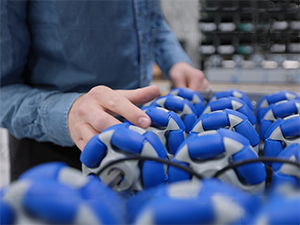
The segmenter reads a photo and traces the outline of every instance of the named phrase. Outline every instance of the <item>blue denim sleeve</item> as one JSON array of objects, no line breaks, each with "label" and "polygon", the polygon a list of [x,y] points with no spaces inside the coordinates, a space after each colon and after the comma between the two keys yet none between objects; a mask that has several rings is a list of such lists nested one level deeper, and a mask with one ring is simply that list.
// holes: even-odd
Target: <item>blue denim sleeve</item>
[{"label": "blue denim sleeve", "polygon": [[80,94],[74,93],[63,94],[59,92],[36,89],[24,84],[23,76],[27,58],[28,50],[30,45],[29,32],[26,23],[26,13],[27,1],[7,1],[3,0],[1,3],[1,68],[0,119],[0,123],[1,127],[5,128],[18,139],[25,138],[31,138],[40,141],[49,141],[62,146],[70,146],[74,145],[69,135],[67,124],[67,117],[69,109],[74,101]]},{"label": "blue denim sleeve", "polygon": [[155,9],[155,14],[152,21],[154,27],[156,31],[155,54],[156,61],[158,65],[164,73],[165,75],[169,76],[169,71],[173,65],[179,62],[186,62],[192,65],[192,63],[190,59],[179,43],[175,34],[173,33],[165,20],[160,7],[159,0],[158,2],[156,11]]},{"label": "blue denim sleeve", "polygon": [[18,139],[25,138],[29,138],[44,142],[51,142],[58,145],[65,146],[73,146],[74,144],[69,135],[67,120],[69,110],[74,101],[80,94],[78,93],[62,93],[55,91],[46,91],[32,88],[32,87],[22,84],[14,84],[12,85],[8,85],[1,88],[1,96],[0,100],[1,112],[0,121],[1,127],[8,129],[8,131]]}]

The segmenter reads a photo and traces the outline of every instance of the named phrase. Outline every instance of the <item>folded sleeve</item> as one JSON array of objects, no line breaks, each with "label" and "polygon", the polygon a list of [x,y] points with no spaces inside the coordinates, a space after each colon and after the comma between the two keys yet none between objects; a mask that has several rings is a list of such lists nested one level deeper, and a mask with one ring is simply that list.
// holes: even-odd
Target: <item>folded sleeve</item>
[{"label": "folded sleeve", "polygon": [[27,60],[30,44],[30,34],[26,22],[27,1],[22,0],[16,1],[9,1],[3,0],[1,3],[1,69],[0,116],[0,123],[1,127],[5,128],[18,139],[25,138],[30,138],[39,141],[51,142],[63,146],[70,146],[74,145],[69,135],[67,123],[67,118],[69,110],[74,101],[80,94],[78,93],[61,93],[57,91],[51,91],[34,88],[26,84],[23,78],[25,73]]},{"label": "folded sleeve", "polygon": [[186,53],[182,48],[175,34],[173,33],[165,20],[160,7],[160,1],[157,1],[155,7],[155,11],[153,15],[152,23],[156,33],[155,50],[155,54],[156,62],[160,68],[164,73],[164,74],[168,76],[170,70],[173,65],[179,62],[186,62],[192,65],[192,63],[190,59]]}]

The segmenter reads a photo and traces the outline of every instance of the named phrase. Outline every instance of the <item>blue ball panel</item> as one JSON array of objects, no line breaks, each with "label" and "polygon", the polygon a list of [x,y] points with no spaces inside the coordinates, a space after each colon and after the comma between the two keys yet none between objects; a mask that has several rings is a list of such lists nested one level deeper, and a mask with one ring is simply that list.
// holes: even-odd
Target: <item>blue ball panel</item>
[{"label": "blue ball panel", "polygon": [[275,172],[273,175],[272,180],[272,188],[275,188],[281,185],[288,184],[289,184],[298,189],[300,186],[299,187],[299,182],[296,177],[291,176],[289,175],[283,174],[279,172]]},{"label": "blue ball panel", "polygon": [[243,120],[247,120],[248,118],[248,117],[244,115],[244,114],[234,110],[230,109],[225,109],[223,110],[226,114],[230,115],[230,114],[240,118]]},{"label": "blue ball panel", "polygon": [[265,136],[266,132],[268,129],[273,123],[272,121],[266,120],[261,120],[259,128],[259,135],[261,140],[263,141],[267,138]]},{"label": "blue ball panel", "polygon": [[188,133],[190,132],[193,126],[197,119],[196,115],[194,114],[187,114],[189,115],[184,115],[182,120],[183,120],[184,123],[186,128],[185,127],[185,132]]},{"label": "blue ball panel", "polygon": [[175,155],[176,152],[178,148],[185,139],[184,134],[184,132],[179,130],[175,130],[177,131],[171,131],[169,132],[167,145],[170,153]]},{"label": "blue ball panel", "polygon": [[102,202],[95,200],[91,200],[87,202],[86,203],[86,204],[91,211],[95,215],[99,222],[99,224],[124,224],[124,219],[123,219],[120,217],[116,217],[116,213],[114,213],[112,208],[108,207],[107,206],[106,202]]},{"label": "blue ball panel", "polygon": [[106,208],[110,211],[109,215],[113,217],[112,219],[117,219],[118,221],[122,221],[124,214],[123,209],[123,205],[121,201],[115,192],[107,186],[104,185],[100,180],[98,176],[94,175],[89,175],[88,178],[89,182],[83,187],[79,190],[83,200],[99,202],[100,203]]},{"label": "blue ball panel", "polygon": [[188,135],[188,138],[193,137],[197,137],[198,135],[198,133],[196,132],[190,131]]},{"label": "blue ball panel", "polygon": [[223,138],[226,137],[230,138],[239,142],[246,146],[249,145],[250,145],[250,141],[242,135],[238,133],[227,129],[221,128],[217,130],[219,131],[218,132]]},{"label": "blue ball panel", "polygon": [[295,99],[299,99],[299,98],[295,93],[288,91],[283,90],[266,96],[262,98],[259,102],[257,106],[257,120],[259,124],[260,122],[260,121],[263,117],[266,112],[267,112],[267,108],[261,108],[261,104],[265,101],[263,100],[267,100],[268,104],[270,105],[278,102],[283,100],[287,100],[286,94],[288,93],[289,94],[295,96]]},{"label": "blue ball panel", "polygon": [[[273,113],[276,119],[277,118],[281,118],[298,113],[298,110],[295,104],[296,101],[294,100],[290,100],[290,101],[277,105],[273,106],[272,109]],[[297,102],[299,102],[298,100]]]},{"label": "blue ball panel", "polygon": [[210,106],[212,111],[221,110],[225,109],[226,108],[232,109],[231,99],[229,98],[222,98],[224,99],[220,99],[216,101],[209,103],[206,107]]},{"label": "blue ball panel", "polygon": [[155,224],[211,224],[214,220],[215,217],[212,202],[208,198],[199,200],[200,199],[181,199],[163,198],[159,198],[151,202],[147,208],[151,208],[154,213],[154,218]]},{"label": "blue ball panel", "polygon": [[195,92],[189,89],[185,88],[176,88],[180,91],[178,91],[178,96],[185,98],[189,100],[192,100],[193,98],[193,96]]},{"label": "blue ball panel", "polygon": [[[224,153],[225,151],[223,140],[223,138],[219,135],[214,135],[216,134],[212,135],[208,135],[200,136],[196,138],[187,139],[186,143],[188,147],[189,154],[192,159],[197,160],[197,159],[202,160],[214,158]],[[213,148],[211,147],[214,146]]]},{"label": "blue ball panel", "polygon": [[68,164],[61,162],[49,162],[51,163],[46,163],[38,165],[24,172],[19,178],[19,180],[26,179],[47,178],[51,178],[55,180],[57,179],[59,171],[63,168],[68,166],[66,165]]},{"label": "blue ball panel", "polygon": [[167,125],[169,116],[168,113],[162,110],[152,107],[147,109],[146,113],[151,119],[151,124],[155,126],[162,127],[166,127]]},{"label": "blue ball panel", "polygon": [[[184,180],[189,180],[191,177],[189,173],[184,171],[183,170],[173,166],[169,166],[169,170],[168,173],[169,177],[169,181],[170,183],[179,181]],[[182,165],[187,167],[188,169],[188,164],[178,161],[174,159],[171,161]]]},{"label": "blue ball panel", "polygon": [[237,132],[247,138],[250,142],[251,146],[257,146],[259,143],[260,142],[259,137],[256,131],[250,123],[246,121],[241,122],[243,123],[238,124],[235,128],[236,132]]},{"label": "blue ball panel", "polygon": [[249,213],[252,215],[254,215],[260,207],[262,202],[258,195],[254,195],[244,191],[236,187],[231,184],[223,182],[218,179],[212,178],[214,179],[210,178],[208,179],[204,179],[202,180],[204,185],[203,185],[200,193],[199,196],[201,199],[207,197],[211,196],[212,193],[216,194],[220,194],[224,196],[228,196],[233,201],[237,203],[242,207]]},{"label": "blue ball panel", "polygon": [[99,138],[99,135],[94,135],[86,145],[82,152],[80,156],[80,161],[85,165],[88,167],[92,168],[98,165],[102,160],[106,153],[107,149],[106,147]]},{"label": "blue ball panel", "polygon": [[164,183],[165,174],[164,171],[164,166],[162,163],[150,161],[146,161],[143,163],[142,172],[142,180],[145,188],[155,187],[156,186],[160,184]]},{"label": "blue ball panel", "polygon": [[256,118],[258,123],[259,124],[262,119],[267,111],[267,108],[257,108],[256,114]]},{"label": "blue ball panel", "polygon": [[185,130],[185,125],[181,119],[175,112],[171,111],[169,113],[170,118],[172,118],[174,120],[181,130]]},{"label": "blue ball panel", "polygon": [[197,112],[197,116],[199,117],[202,113],[204,109],[204,103],[202,102],[200,103],[196,103],[192,105],[195,107],[195,108]]},{"label": "blue ball panel", "polygon": [[280,91],[278,92],[277,92],[273,94],[266,96],[266,98],[269,103],[270,104],[275,103],[280,101],[288,99],[286,97],[286,93],[290,93],[292,92],[284,91]]},{"label": "blue ball panel", "polygon": [[3,225],[14,224],[15,222],[14,223],[16,216],[14,210],[10,205],[1,199],[0,200],[0,224]]},{"label": "blue ball panel", "polygon": [[293,198],[295,199],[291,199],[287,198],[287,199],[282,198],[281,200],[275,201],[270,204],[265,208],[264,207],[262,214],[264,219],[265,218],[267,222],[268,220],[268,224],[279,224],[281,225],[286,224],[284,225],[300,224],[300,218],[299,214],[300,210],[300,198],[298,197]]},{"label": "blue ball panel", "polygon": [[283,120],[284,119],[279,119],[277,120],[269,127],[265,133],[265,139],[269,138],[270,136],[276,128],[278,128]]},{"label": "blue ball panel", "polygon": [[[263,155],[266,157],[277,157],[283,149],[281,142],[275,140],[267,139],[266,138],[264,146]],[[272,165],[272,163],[270,162],[266,162],[267,165]]]},{"label": "blue ball panel", "polygon": [[253,113],[247,105],[245,105],[243,106],[236,111],[243,113],[246,117],[247,116],[248,119],[252,125],[255,125],[256,123],[256,119]]},{"label": "blue ball panel", "polygon": [[300,136],[300,116],[296,116],[298,117],[295,117],[285,120],[280,124],[281,130],[283,134],[286,138],[291,137],[291,138],[298,137]]},{"label": "blue ball panel", "polygon": [[206,114],[205,114],[199,118],[200,120],[196,120],[199,122],[202,117],[202,125],[205,131],[206,130],[216,130],[219,128],[223,128],[230,125],[228,118],[228,116],[225,112],[221,111],[223,112],[217,112]]},{"label": "blue ball panel", "polygon": [[80,192],[83,199],[91,199],[96,198],[103,199],[107,198],[107,192],[111,191],[108,187],[104,186],[105,185],[101,182],[99,177],[95,175],[92,174],[87,177],[87,178],[89,182],[86,185],[79,189]]},{"label": "blue ball panel", "polygon": [[171,96],[167,96],[167,98],[165,102],[165,107],[170,110],[172,110],[176,112],[181,112],[183,110],[184,104],[184,100]]},{"label": "blue ball panel", "polygon": [[75,217],[77,212],[77,208],[81,202],[81,198],[76,190],[60,184],[51,180],[41,179],[36,179],[32,184],[28,190],[24,195],[22,200],[22,204],[25,208],[27,210],[35,216],[42,219],[52,223],[65,224],[71,224]]},{"label": "blue ball panel", "polygon": [[194,92],[198,97],[201,101],[202,102],[204,102],[204,99],[199,92],[195,91]]},{"label": "blue ball panel", "polygon": [[[289,146],[283,149],[281,153],[278,156],[278,158],[289,159],[293,156],[295,156],[297,161],[300,162],[300,145],[296,143],[294,143]],[[278,163],[274,162],[272,166],[273,170],[273,171],[277,171],[281,168],[282,164],[283,163]]]},{"label": "blue ball panel", "polygon": [[157,153],[159,158],[166,158],[167,156],[167,152],[164,146],[157,136],[152,132],[147,132],[143,135],[147,141],[154,147],[154,149]]},{"label": "blue ball panel", "polygon": [[231,90],[224,90],[226,91],[222,91],[215,94],[210,98],[212,98],[216,97],[216,99],[231,97],[233,97],[233,91]]},{"label": "blue ball panel", "polygon": [[192,103],[185,99],[184,101],[186,105],[188,105],[191,110],[192,110],[193,114],[195,114],[197,116],[198,113],[196,109]]},{"label": "blue ball panel", "polygon": [[247,106],[249,107],[251,111],[254,111],[254,107],[251,101],[248,97],[244,95],[241,99],[246,102]]},{"label": "blue ball panel", "polygon": [[[253,185],[261,183],[261,182],[265,181],[265,180],[267,176],[264,164],[261,162],[257,162],[255,163],[251,163],[243,165],[237,167],[236,170],[240,177],[242,177],[248,184]],[[250,149],[246,147],[245,148],[238,152],[232,156],[234,162],[239,162],[245,160],[258,158],[258,156]]]},{"label": "blue ball panel", "polygon": [[140,154],[141,150],[142,150],[145,139],[145,137],[135,131],[129,129],[121,128],[120,129],[116,129],[113,134],[111,140],[111,142],[113,145],[121,150],[125,151],[129,153],[136,154]]},{"label": "blue ball panel", "polygon": [[236,89],[229,89],[231,90],[226,90],[215,94],[212,98],[215,96],[217,99],[222,98],[228,97],[232,96],[230,97],[235,97],[234,94],[234,92],[237,92],[241,94],[242,96],[242,97],[238,99],[242,99],[248,106],[253,112],[254,108],[251,102],[251,101],[246,94]]}]

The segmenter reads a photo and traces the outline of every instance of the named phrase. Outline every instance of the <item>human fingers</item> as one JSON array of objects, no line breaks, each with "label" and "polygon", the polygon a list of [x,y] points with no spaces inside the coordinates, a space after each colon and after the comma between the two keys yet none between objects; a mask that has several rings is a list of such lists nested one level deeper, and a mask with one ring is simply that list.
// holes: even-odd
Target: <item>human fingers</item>
[{"label": "human fingers", "polygon": [[94,96],[89,93],[83,95],[76,99],[69,111],[68,118],[68,124],[69,132],[70,136],[73,141],[78,147],[81,151],[89,139],[93,136],[102,132],[106,128],[110,126],[121,122],[107,113],[104,108],[100,105],[95,96]]},{"label": "human fingers", "polygon": [[100,132],[94,129],[89,123],[86,123],[82,125],[78,131],[78,138],[75,143],[81,151],[82,151],[89,140],[95,135],[99,134]]},{"label": "human fingers", "polygon": [[75,122],[70,126],[69,124],[70,135],[73,141],[77,146],[82,151],[85,145],[95,134],[99,134],[100,132],[96,130],[87,122],[83,119],[80,119]]},{"label": "human fingers", "polygon": [[127,119],[134,124],[140,127],[145,128],[149,127],[151,123],[151,121],[149,117],[140,109],[136,106],[125,96],[116,91],[114,91],[107,87],[106,87],[101,86],[96,90],[95,88],[93,95],[95,95],[97,98],[98,103],[102,106],[105,112],[109,111],[120,115]]},{"label": "human fingers", "polygon": [[175,71],[172,73],[170,73],[170,78],[173,83],[175,87],[187,87],[186,78],[186,76],[180,71]]},{"label": "human fingers", "polygon": [[91,125],[92,128],[100,133],[105,129],[113,125],[121,123],[121,122],[109,113],[104,110],[100,105],[95,105],[93,109],[90,110],[90,112],[85,114],[84,119],[87,123]]},{"label": "human fingers", "polygon": [[198,90],[202,91],[206,91],[208,89],[209,83],[207,79],[205,78],[204,78],[200,86],[200,89]]},{"label": "human fingers", "polygon": [[188,88],[189,88],[195,91],[199,91],[201,89],[203,81],[204,81],[205,77],[203,72],[197,69],[192,68],[188,71],[185,72],[188,74],[186,74],[188,81]]},{"label": "human fingers", "polygon": [[150,86],[133,90],[117,90],[118,93],[124,96],[130,101],[134,104],[140,105],[138,104],[144,104],[158,97],[159,97],[160,91],[158,87],[154,85],[152,85]]}]

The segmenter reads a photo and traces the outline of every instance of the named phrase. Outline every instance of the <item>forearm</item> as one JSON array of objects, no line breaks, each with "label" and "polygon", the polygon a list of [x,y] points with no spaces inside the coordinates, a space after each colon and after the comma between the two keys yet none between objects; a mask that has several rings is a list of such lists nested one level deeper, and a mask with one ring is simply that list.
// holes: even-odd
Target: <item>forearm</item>
[{"label": "forearm", "polygon": [[193,64],[190,59],[186,53],[182,48],[176,36],[172,31],[165,20],[160,8],[159,2],[158,1],[155,17],[153,24],[156,32],[155,51],[156,62],[164,73],[168,76],[170,70],[172,66],[179,62],[185,62],[191,65]]},{"label": "forearm", "polygon": [[160,30],[159,33],[156,43],[156,61],[159,66],[164,73],[168,76],[170,70],[172,66],[179,62],[185,62],[191,65],[192,65],[192,63],[190,59],[186,53],[185,53],[173,32],[170,30]]},{"label": "forearm", "polygon": [[63,93],[56,91],[48,91],[39,89],[35,89],[23,84],[14,84],[1,87],[1,97],[0,106],[1,110],[0,121],[1,127],[8,129],[8,131],[18,139],[25,138],[29,138],[44,142],[51,142],[63,146],[72,146],[74,144],[70,137],[68,130],[67,118],[69,110],[73,102],[81,94],[77,93]]}]

